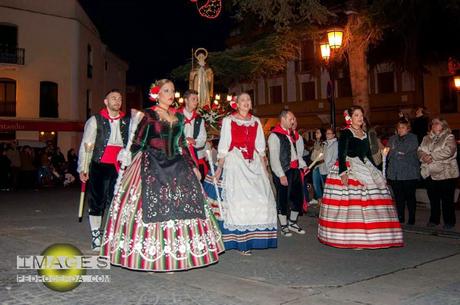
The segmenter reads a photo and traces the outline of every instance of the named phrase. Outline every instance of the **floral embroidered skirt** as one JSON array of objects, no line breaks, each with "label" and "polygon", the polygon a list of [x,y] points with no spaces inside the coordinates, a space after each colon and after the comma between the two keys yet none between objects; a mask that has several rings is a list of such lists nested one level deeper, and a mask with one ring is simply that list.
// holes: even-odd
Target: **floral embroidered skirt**
[{"label": "floral embroidered skirt", "polygon": [[144,222],[143,211],[142,177],[141,173],[142,153],[138,153],[134,158],[132,164],[126,169],[121,180],[121,184],[112,202],[105,227],[100,255],[109,256],[111,264],[135,270],[166,272],[184,270],[206,266],[217,262],[220,254],[224,249],[223,243],[217,221],[206,202],[204,202],[205,218],[171,219],[155,222]]},{"label": "floral embroidered skirt", "polygon": [[347,158],[347,165],[349,169],[348,180],[348,186],[343,185],[338,174],[338,163],[332,168],[326,180],[322,204],[320,210],[318,232],[318,240],[327,245],[339,248],[362,248],[373,249],[403,246],[403,236],[391,195],[382,174],[369,162],[364,163],[357,158]]}]

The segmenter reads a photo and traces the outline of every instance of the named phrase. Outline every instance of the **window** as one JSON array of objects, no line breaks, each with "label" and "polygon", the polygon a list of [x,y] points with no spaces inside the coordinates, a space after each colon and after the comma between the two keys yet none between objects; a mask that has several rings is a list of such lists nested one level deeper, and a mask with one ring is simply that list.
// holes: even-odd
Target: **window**
[{"label": "window", "polygon": [[0,78],[0,116],[7,116],[16,117],[16,81],[11,79],[4,78]]},{"label": "window", "polygon": [[41,81],[40,84],[40,117],[58,118],[58,84],[53,82],[47,81]]},{"label": "window", "polygon": [[87,77],[91,79],[93,75],[93,54],[91,45],[88,44],[87,49]]},{"label": "window", "polygon": [[393,93],[395,92],[394,81],[394,73],[392,72],[384,72],[380,73],[377,73],[377,81],[378,93],[383,93],[381,94],[389,93]]},{"label": "window", "polygon": [[344,78],[337,79],[337,89],[338,97],[352,97],[352,92],[350,79],[348,77],[344,77]]},{"label": "window", "polygon": [[313,70],[315,58],[314,49],[314,45],[313,40],[305,40],[301,41],[301,48],[300,52],[301,56],[299,63],[299,67],[297,72],[310,72]]},{"label": "window", "polygon": [[282,86],[271,86],[270,89],[270,103],[273,104],[281,104],[282,102]]},{"label": "window", "polygon": [[246,91],[250,97],[252,102],[252,105],[255,106],[256,104],[254,89],[251,89]]},{"label": "window", "polygon": [[449,76],[445,77],[440,77],[440,109],[441,113],[450,113],[458,111],[458,97],[457,92],[453,84],[452,77]]},{"label": "window", "polygon": [[302,82],[301,85],[302,101],[315,100],[316,98],[316,87],[315,82],[311,81],[309,82]]},{"label": "window", "polygon": [[0,46],[2,47],[13,48],[17,48],[17,26],[13,25],[4,24],[0,24]]},{"label": "window", "polygon": [[0,24],[0,63],[24,64],[24,49],[18,49],[17,40],[17,32],[18,30],[16,25],[4,24]]}]

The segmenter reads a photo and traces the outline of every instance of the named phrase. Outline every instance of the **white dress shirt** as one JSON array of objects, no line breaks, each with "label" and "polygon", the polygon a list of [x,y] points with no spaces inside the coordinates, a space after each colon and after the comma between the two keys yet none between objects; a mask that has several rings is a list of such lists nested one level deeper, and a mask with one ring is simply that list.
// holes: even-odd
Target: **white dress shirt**
[{"label": "white dress shirt", "polygon": [[[271,133],[268,139],[268,143],[270,154],[270,165],[273,172],[277,177],[287,176],[286,175],[282,168],[280,158],[280,142],[278,136],[273,133]],[[297,152],[293,144],[287,135],[285,135],[288,139],[290,144],[291,158],[291,162],[297,160],[299,163],[299,167],[302,168],[306,166],[306,164],[302,158],[304,148],[303,141],[302,137],[299,137],[295,144],[296,144]]]},{"label": "white dress shirt", "polygon": [[[203,149],[206,143],[207,134],[205,128],[204,123],[204,119],[202,119],[200,126],[200,130],[198,135],[196,139],[195,140],[195,145],[193,145],[197,150],[197,159],[201,159],[205,157],[205,149]],[[193,138],[194,130],[195,119],[194,119],[189,123],[191,124],[185,124],[184,129],[184,133],[185,137]],[[184,107],[183,112],[184,116],[188,119],[192,118],[193,114],[189,112]]]},{"label": "white dress shirt", "polygon": [[[85,125],[84,130],[83,136],[79,151],[78,164],[77,170],[80,174],[84,169],[85,151],[85,143],[90,143],[94,145],[96,140],[97,132],[97,121],[95,116],[91,116],[87,121]],[[123,141],[119,127],[120,119],[115,120],[109,120],[111,130],[109,140],[107,145],[115,146],[119,146],[123,147]],[[92,157],[92,152],[87,155],[89,164]]]}]

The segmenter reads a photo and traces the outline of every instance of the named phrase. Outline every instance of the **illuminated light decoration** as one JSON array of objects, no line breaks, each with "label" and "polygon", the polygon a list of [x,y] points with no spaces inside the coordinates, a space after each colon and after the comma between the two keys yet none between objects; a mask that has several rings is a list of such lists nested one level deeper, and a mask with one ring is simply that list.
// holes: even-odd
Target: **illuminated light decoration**
[{"label": "illuminated light decoration", "polygon": [[216,98],[216,100],[214,100],[214,104],[217,105],[219,104],[219,102]]},{"label": "illuminated light decoration", "polygon": [[220,14],[222,7],[222,0],[206,0],[205,4],[200,6],[198,2],[200,2],[197,0],[192,0],[190,1],[196,3],[198,11],[201,16],[209,19],[213,19],[217,18]]},{"label": "illuminated light decoration", "polygon": [[454,78],[454,85],[456,89],[460,91],[460,75],[455,75]]},{"label": "illuminated light decoration", "polygon": [[216,94],[215,97],[216,100],[220,100],[220,94]]},{"label": "illuminated light decoration", "polygon": [[328,41],[330,48],[334,49],[339,48],[340,48],[342,44],[343,32],[342,30],[338,29],[332,29],[327,32]]},{"label": "illuminated light decoration", "polygon": [[185,101],[184,100],[181,96],[179,99],[179,103],[181,104]]},{"label": "illuminated light decoration", "polygon": [[323,59],[327,61],[330,57],[331,50],[330,49],[330,45],[327,43],[322,43],[324,44],[320,44],[321,55]]},{"label": "illuminated light decoration", "polygon": [[232,100],[232,95],[227,95],[227,102],[233,101]]},{"label": "illuminated light decoration", "polygon": [[43,131],[41,131],[40,134],[42,136],[46,133]]},{"label": "illuminated light decoration", "polygon": [[180,98],[181,94],[180,96],[180,92],[175,92],[175,98]]},{"label": "illuminated light decoration", "polygon": [[52,130],[51,135],[55,135],[55,132],[53,131]]}]

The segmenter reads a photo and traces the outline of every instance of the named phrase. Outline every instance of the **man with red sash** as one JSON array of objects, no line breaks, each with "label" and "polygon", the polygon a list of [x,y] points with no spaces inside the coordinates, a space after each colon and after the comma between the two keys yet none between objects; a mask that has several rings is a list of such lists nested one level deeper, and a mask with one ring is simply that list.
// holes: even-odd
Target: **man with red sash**
[{"label": "man with red sash", "polygon": [[292,128],[294,121],[294,114],[288,110],[284,110],[279,114],[280,122],[271,132],[268,141],[270,156],[270,164],[273,175],[273,181],[277,191],[276,200],[278,213],[281,229],[281,234],[287,237],[292,236],[292,232],[305,235],[305,231],[298,225],[297,220],[303,204],[303,188],[300,168],[304,168],[305,172],[308,168],[301,156],[297,153],[296,140]]},{"label": "man with red sash", "polygon": [[206,153],[205,148],[207,135],[204,124],[204,120],[196,111],[198,104],[198,91],[191,89],[185,92],[184,95],[185,107],[181,108],[180,111],[184,116],[184,132],[189,148],[190,153],[201,173],[202,180],[207,176],[208,168],[205,158]]},{"label": "man with red sash", "polygon": [[[84,133],[79,152],[78,167],[78,171],[80,175],[80,179],[83,183],[87,183],[87,189],[86,193],[89,209],[89,221],[91,229],[92,239],[92,250],[99,251],[102,236],[100,231],[103,213],[105,209],[111,202],[113,195],[115,183],[117,179],[119,166],[117,159],[118,153],[127,145],[130,119],[121,111],[122,101],[122,96],[120,90],[114,89],[108,92],[104,100],[105,107],[98,113],[90,117],[85,124]],[[88,158],[89,170],[88,174],[84,172],[84,166],[85,158]],[[88,154],[85,150],[85,144],[92,144],[94,148]]]}]

